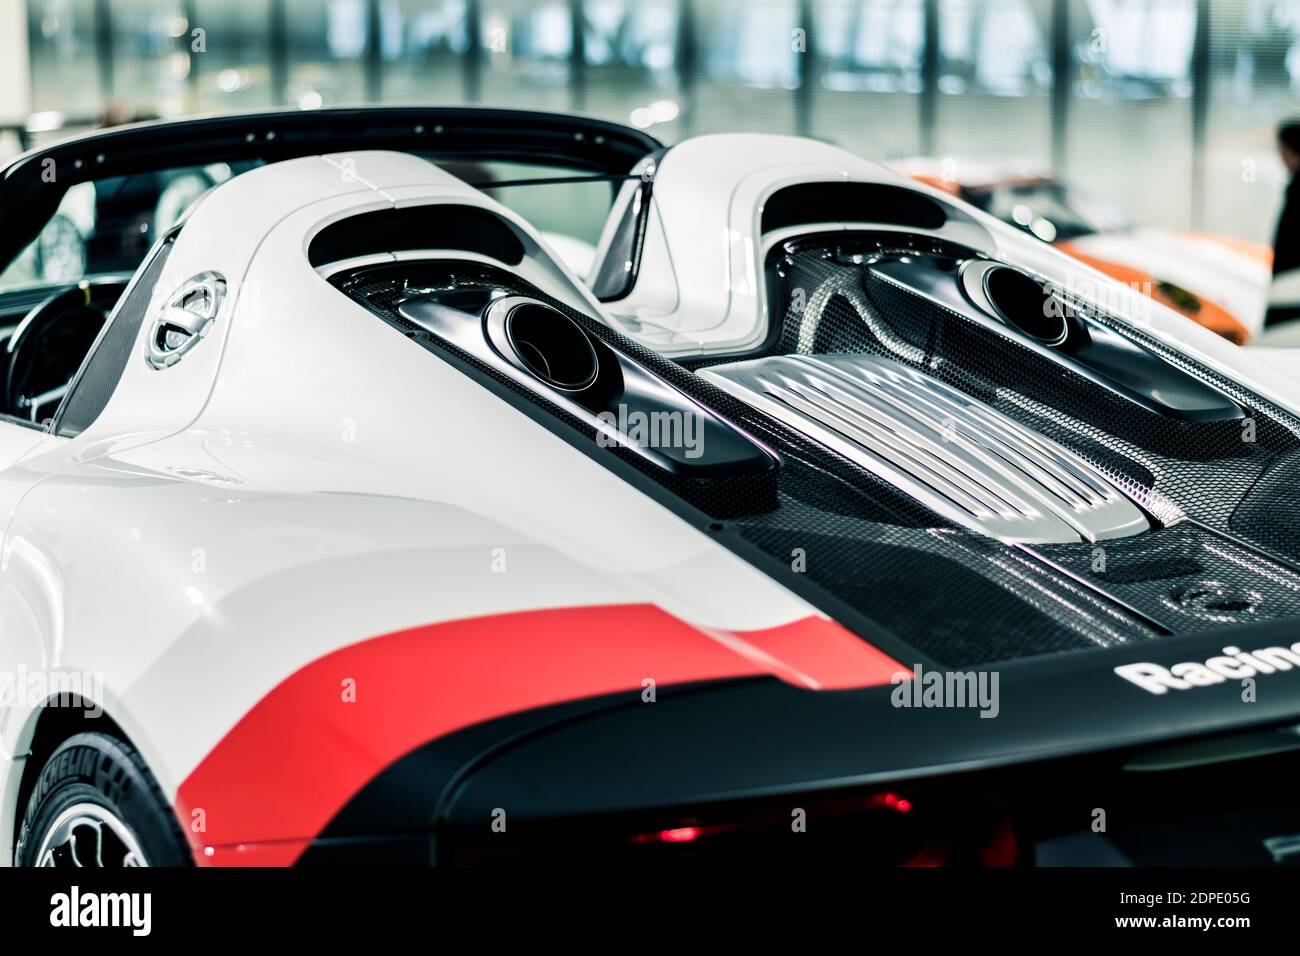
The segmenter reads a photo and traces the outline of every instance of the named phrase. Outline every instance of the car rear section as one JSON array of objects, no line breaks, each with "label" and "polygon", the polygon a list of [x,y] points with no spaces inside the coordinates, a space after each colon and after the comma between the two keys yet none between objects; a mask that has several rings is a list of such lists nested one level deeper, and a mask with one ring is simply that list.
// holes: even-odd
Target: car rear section
[{"label": "car rear section", "polygon": [[[1287,785],[1270,786],[1300,759],[1294,727],[1300,702],[1300,564],[1288,502],[1297,455],[1297,422],[1290,413],[1019,266],[928,237],[866,233],[805,236],[772,247],[767,292],[781,323],[760,351],[671,362],[503,273],[441,277],[398,266],[334,276],[339,288],[528,414],[599,456],[599,431],[551,384],[501,375],[484,335],[491,298],[469,294],[482,286],[558,309],[594,343],[717,415],[773,458],[775,467],[693,474],[647,460],[631,441],[603,458],[649,494],[898,664],[887,685],[809,689],[766,676],[672,688],[651,701],[629,694],[473,730],[509,738],[447,776],[446,739],[410,754],[355,797],[302,859],[323,861],[390,814],[391,794],[416,787],[436,836],[405,843],[406,852],[452,862],[586,856],[841,855],[882,863],[1095,864],[1268,863],[1285,859],[1286,835],[1300,826]],[[424,289],[451,286],[485,306],[455,315],[400,293],[412,284]]]},{"label": "car rear section", "polygon": [[[780,189],[767,196],[757,225],[785,235],[765,243],[763,292],[772,322],[759,348],[667,357],[504,270],[432,263],[353,265],[329,276],[339,291],[702,531],[893,662],[889,681],[801,684],[768,674],[571,703],[489,722],[413,751],[354,796],[302,858],[347,854],[349,835],[381,829],[430,833],[389,842],[394,851],[451,862],[592,855],[843,854],[848,846],[871,862],[922,864],[1275,862],[1285,860],[1295,795],[1266,783],[1296,761],[1300,650],[1292,628],[1300,609],[1300,530],[1286,504],[1300,453],[1300,424],[1288,409],[1131,324],[1119,310],[1074,294],[1066,274],[1023,264],[1012,245],[976,246],[944,237],[981,223],[924,195],[824,184],[783,205]],[[670,416],[695,404],[705,438],[695,458],[684,441],[632,435],[632,411]],[[550,312],[548,328],[568,330],[521,347],[510,332],[523,307]],[[827,209],[889,219],[887,229],[817,227]],[[392,817],[398,792],[408,792],[419,821]],[[808,654],[822,639],[807,632],[785,645]],[[468,764],[447,756],[461,746],[477,754]]]},{"label": "car rear section", "polygon": [[[584,287],[522,218],[423,161],[384,151],[297,159],[240,176],[207,197],[178,239],[178,261],[200,268],[203,222],[242,222],[261,238],[229,275],[232,305],[190,355],[149,375],[184,375],[209,344],[223,346],[200,412],[168,437],[60,473],[65,484],[116,481],[106,543],[165,501],[166,538],[177,546],[201,532],[242,560],[213,563],[184,628],[150,633],[159,650],[126,683],[126,701],[183,824],[201,810],[206,828],[187,833],[196,861],[209,863],[480,862],[731,855],[852,858],[876,864],[1285,863],[1300,823],[1292,783],[1300,742],[1300,509],[1294,507],[1300,443],[1296,388],[1201,328],[1180,345],[1172,312],[1134,320],[1143,299],[1118,286],[1081,287],[1065,257],[945,198],[822,144],[771,137],[712,137],[657,154],[624,187],[591,275],[623,274],[603,291]],[[33,541],[60,521],[57,481],[28,497],[14,528]],[[332,184],[256,229],[264,194],[312,176]],[[169,724],[198,702],[199,728]]]}]

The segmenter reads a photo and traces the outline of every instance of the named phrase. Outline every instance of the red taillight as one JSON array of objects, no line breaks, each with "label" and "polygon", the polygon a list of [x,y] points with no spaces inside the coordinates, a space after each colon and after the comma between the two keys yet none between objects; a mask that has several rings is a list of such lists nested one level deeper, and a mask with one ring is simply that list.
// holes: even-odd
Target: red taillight
[{"label": "red taillight", "polygon": [[[931,782],[907,782],[899,790],[857,789],[768,797],[761,800],[705,804],[671,815],[646,812],[592,819],[574,835],[573,822],[531,829],[527,837],[499,850],[492,844],[496,858],[543,858],[549,853],[572,860],[586,854],[593,860],[624,851],[655,860],[687,859],[840,860],[917,867],[944,866],[1007,866],[1019,862],[1018,833],[996,793],[969,787],[940,787]],[[461,862],[477,862],[462,850]]]},{"label": "red taillight", "polygon": [[912,802],[893,792],[871,794],[867,801],[868,807],[872,809],[888,808],[900,813],[908,813],[912,808]]},{"label": "red taillight", "polygon": [[[781,814],[769,813],[744,816],[727,822],[703,824],[694,819],[675,827],[636,834],[628,839],[629,843],[637,845],[660,844],[689,844],[706,837],[710,846],[714,845],[716,837],[749,833],[756,834],[783,831],[790,827],[788,818]],[[863,811],[908,814],[913,810],[913,802],[893,791],[882,791],[855,798],[839,798],[823,803],[821,809],[825,819],[840,820],[851,819]]]},{"label": "red taillight", "polygon": [[718,825],[707,827],[695,825],[683,825],[681,826],[650,832],[638,834],[630,838],[629,842],[635,844],[682,844],[691,843],[708,834],[727,830],[729,827],[725,825]]},{"label": "red taillight", "polygon": [[686,826],[660,831],[657,836],[661,842],[672,843],[687,843],[695,840],[702,834],[702,827]]}]

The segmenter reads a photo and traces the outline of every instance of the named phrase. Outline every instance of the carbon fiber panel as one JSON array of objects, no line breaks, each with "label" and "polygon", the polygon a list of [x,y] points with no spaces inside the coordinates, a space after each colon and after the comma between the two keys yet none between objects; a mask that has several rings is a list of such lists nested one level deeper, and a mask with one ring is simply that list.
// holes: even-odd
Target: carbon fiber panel
[{"label": "carbon fiber panel", "polygon": [[[775,449],[782,459],[774,501],[736,486],[685,490],[628,455],[628,462],[667,494],[724,520],[705,524],[718,540],[866,636],[880,628],[942,665],[969,666],[1035,655],[1125,644],[1237,622],[1300,615],[1300,580],[1282,561],[1265,558],[1214,533],[1233,533],[1257,545],[1300,538],[1300,507],[1291,504],[1289,531],[1265,530],[1261,505],[1241,506],[1261,477],[1270,474],[1280,485],[1300,464],[1293,425],[1227,382],[1220,387],[1253,410],[1256,442],[1243,443],[1241,422],[1165,423],[1149,412],[1121,406],[1090,383],[1004,341],[994,343],[964,318],[870,282],[867,255],[882,249],[870,240],[849,251],[806,242],[778,249],[768,274],[774,314],[782,317],[765,349],[720,361],[764,355],[857,352],[884,356],[937,378],[1080,455],[1157,516],[1177,520],[1184,512],[1204,522],[1113,541],[1017,547],[955,527],[888,484],[656,353],[499,270],[464,263],[412,262],[361,268],[333,277],[332,284],[420,343],[493,380],[594,446],[594,435],[580,422],[413,327],[396,312],[402,300],[443,290],[502,289],[553,304],[595,335]],[[921,252],[952,252],[932,245]]]}]

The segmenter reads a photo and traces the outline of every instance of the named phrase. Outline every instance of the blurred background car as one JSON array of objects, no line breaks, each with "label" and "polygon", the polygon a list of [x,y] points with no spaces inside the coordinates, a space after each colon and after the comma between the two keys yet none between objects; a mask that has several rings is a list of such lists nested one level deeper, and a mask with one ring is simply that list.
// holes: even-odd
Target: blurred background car
[{"label": "blurred background car", "polygon": [[1046,172],[949,159],[915,158],[893,164],[898,171],[949,193],[1058,248],[1082,262],[1134,288],[1241,346],[1261,331],[1273,253],[1267,245],[1237,237],[1148,226],[1135,229],[1118,212],[1080,196]]}]

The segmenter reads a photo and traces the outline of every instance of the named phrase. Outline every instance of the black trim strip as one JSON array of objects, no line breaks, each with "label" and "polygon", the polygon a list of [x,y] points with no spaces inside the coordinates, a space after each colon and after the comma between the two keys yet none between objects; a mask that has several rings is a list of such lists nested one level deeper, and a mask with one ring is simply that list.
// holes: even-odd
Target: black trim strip
[{"label": "black trim strip", "polygon": [[1214,528],[1197,519],[1189,517],[1183,517],[1185,522],[1216,538],[1230,543],[1264,560],[1281,566],[1295,573],[1300,574],[1300,563],[1281,555],[1265,549],[1234,534]]},{"label": "black trim strip", "polygon": [[1030,558],[1092,593],[1159,634],[1167,636],[1177,633],[1156,618],[1152,617],[1093,582],[1043,555],[1027,545],[1018,542],[1011,545]]}]

